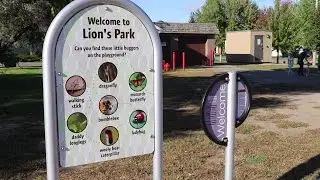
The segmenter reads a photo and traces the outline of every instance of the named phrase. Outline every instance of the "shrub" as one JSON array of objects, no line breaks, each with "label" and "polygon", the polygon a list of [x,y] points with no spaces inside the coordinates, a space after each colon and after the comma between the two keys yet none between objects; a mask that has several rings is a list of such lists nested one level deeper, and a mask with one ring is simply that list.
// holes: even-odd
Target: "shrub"
[{"label": "shrub", "polygon": [[18,58],[17,58],[16,54],[9,50],[8,51],[4,51],[6,52],[0,54],[0,63],[4,64],[5,67],[16,67],[16,63],[18,62]]},{"label": "shrub", "polygon": [[18,61],[21,62],[37,62],[41,61],[41,57],[39,55],[35,54],[29,55],[31,54],[19,54],[18,57]]}]

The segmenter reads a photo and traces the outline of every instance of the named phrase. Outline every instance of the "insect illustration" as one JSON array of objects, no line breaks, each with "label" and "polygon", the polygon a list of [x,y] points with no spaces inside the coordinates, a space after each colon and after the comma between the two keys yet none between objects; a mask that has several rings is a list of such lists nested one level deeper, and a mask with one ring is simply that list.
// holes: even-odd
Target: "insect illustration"
[{"label": "insect illustration", "polygon": [[98,108],[102,109],[100,110],[104,112],[109,110],[110,112],[112,109],[112,105],[110,101],[100,101],[100,107]]},{"label": "insect illustration", "polygon": [[108,145],[112,145],[114,141],[113,138],[113,134],[111,130],[107,129],[105,130],[106,138],[106,144]]},{"label": "insect illustration", "polygon": [[100,135],[100,139],[103,144],[109,146],[113,145],[117,142],[119,138],[119,134],[118,130],[114,127],[113,126],[109,126],[105,128],[101,131]]},{"label": "insect illustration", "polygon": [[141,91],[145,87],[147,82],[145,81],[147,81],[146,77],[143,73],[139,72],[137,72],[132,74],[129,80],[129,84],[132,90],[137,91]]},{"label": "insect illustration", "polygon": [[145,77],[143,77],[140,79],[132,80],[130,81],[132,85],[134,85],[136,87],[141,86],[145,80]]},{"label": "insect illustration", "polygon": [[66,83],[66,89],[69,95],[76,97],[82,95],[84,92],[86,87],[85,82],[83,78],[79,76],[73,76],[69,78]]},{"label": "insect illustration", "polygon": [[145,121],[145,116],[143,112],[139,112],[134,118],[133,124],[134,123],[144,123]]},{"label": "insect illustration", "polygon": [[110,115],[114,113],[117,110],[118,104],[117,100],[112,96],[108,95],[104,97],[100,100],[99,104],[99,108],[101,112],[102,113],[106,115]]},{"label": "insect illustration", "polygon": [[105,62],[107,63],[102,64],[99,69],[98,74],[101,80],[105,82],[112,82],[117,76],[117,69],[115,65],[109,62]]},{"label": "insect illustration", "polygon": [[80,89],[78,88],[81,88],[79,84],[79,80],[77,79],[73,81],[72,84],[71,93],[73,93],[78,90]]}]

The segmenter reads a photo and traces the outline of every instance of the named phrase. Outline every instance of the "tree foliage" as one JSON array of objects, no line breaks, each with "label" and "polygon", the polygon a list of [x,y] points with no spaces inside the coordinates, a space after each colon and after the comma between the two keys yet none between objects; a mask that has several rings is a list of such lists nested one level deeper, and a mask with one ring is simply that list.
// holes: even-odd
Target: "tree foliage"
[{"label": "tree foliage", "polygon": [[196,10],[195,12],[191,12],[190,19],[189,18],[189,23],[195,23],[199,21],[200,10]]},{"label": "tree foliage", "polygon": [[[299,31],[299,25],[297,22],[296,5],[289,1],[285,1],[275,0],[274,3],[275,5],[273,10],[272,11],[269,22],[270,24],[270,29],[272,30],[273,34],[273,40],[272,44],[275,50],[276,49],[278,53],[280,49],[284,53],[287,51],[293,51],[298,42],[297,41],[297,35]],[[277,63],[279,63],[279,55],[277,58]]]},{"label": "tree foliage", "polygon": [[299,32],[298,37],[300,44],[307,48],[315,48],[316,45],[319,44],[320,39],[319,38],[320,27],[319,24],[319,11],[316,11],[315,2],[314,0],[300,0],[297,5],[297,10],[298,22],[300,27],[300,31]]},{"label": "tree foliage", "polygon": [[64,0],[65,1],[43,0],[2,0],[0,3],[0,62],[10,61],[14,56],[12,55],[11,50],[14,46],[27,45],[34,51],[41,49],[42,43],[44,39],[45,34],[52,20],[58,11],[70,1]]},{"label": "tree foliage", "polygon": [[301,0],[297,2],[293,2],[290,0],[274,0],[274,7],[269,7],[259,8],[253,1],[247,0],[207,0],[202,8],[198,10],[195,22],[199,22],[216,23],[221,34],[218,36],[217,45],[224,48],[224,44],[226,31],[253,30],[271,30],[273,34],[273,47],[284,52],[294,50],[296,46],[303,46],[307,48],[314,48],[320,45],[320,6],[318,11],[316,11],[314,0]]},{"label": "tree foliage", "polygon": [[259,11],[258,18],[256,22],[256,25],[255,30],[270,30],[269,21],[271,19],[272,11],[273,9],[270,7],[265,7],[261,9],[259,9]]},{"label": "tree foliage", "polygon": [[207,0],[204,5],[197,13],[197,22],[208,23],[215,23],[218,28],[220,33],[217,38],[217,45],[223,49],[226,36],[226,31],[243,30],[247,30],[255,28],[256,24],[255,23],[257,20],[259,15],[258,6],[253,1],[249,0]]},{"label": "tree foliage", "polygon": [[221,47],[224,47],[225,36],[225,32],[228,26],[227,21],[227,16],[226,12],[227,8],[227,2],[228,0],[223,1],[217,0],[208,0],[200,11],[198,18],[198,22],[203,23],[215,23],[217,26],[220,33],[217,38],[217,45]]},{"label": "tree foliage", "polygon": [[288,50],[293,50],[295,46],[297,43],[297,35],[299,31],[299,27],[297,23],[297,19],[295,11],[295,6],[292,2],[286,1],[288,2],[280,2],[280,0],[275,0],[275,6],[272,12],[271,20],[270,21],[271,29],[273,33],[273,46],[275,49]]},{"label": "tree foliage", "polygon": [[49,5],[50,3],[51,9],[51,14],[53,17],[57,15],[59,11],[63,9],[63,7],[64,7],[68,4],[74,0],[48,0]]}]

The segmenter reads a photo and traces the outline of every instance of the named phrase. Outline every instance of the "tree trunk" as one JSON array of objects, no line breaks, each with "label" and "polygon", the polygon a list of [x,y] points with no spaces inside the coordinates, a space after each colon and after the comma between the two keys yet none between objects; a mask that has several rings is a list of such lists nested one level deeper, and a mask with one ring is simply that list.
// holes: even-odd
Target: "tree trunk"
[{"label": "tree trunk", "polygon": [[[220,49],[220,54],[219,58],[220,64],[222,61],[222,54],[223,56],[224,48],[222,46]],[[225,57],[226,59],[226,56]]]},{"label": "tree trunk", "polygon": [[277,47],[277,64],[279,64],[279,47]]}]

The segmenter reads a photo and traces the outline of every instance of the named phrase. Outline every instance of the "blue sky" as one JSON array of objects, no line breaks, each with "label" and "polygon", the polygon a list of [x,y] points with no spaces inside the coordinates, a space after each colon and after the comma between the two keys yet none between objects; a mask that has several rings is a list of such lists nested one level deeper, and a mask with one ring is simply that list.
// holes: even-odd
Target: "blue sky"
[{"label": "blue sky", "polygon": [[[195,10],[202,6],[204,4],[205,0],[130,0],[132,1],[139,6],[148,14],[152,21],[157,21],[162,20],[168,22],[187,22],[189,19],[190,13]],[[266,6],[270,6],[273,4],[273,0],[255,0],[260,7]]]}]

